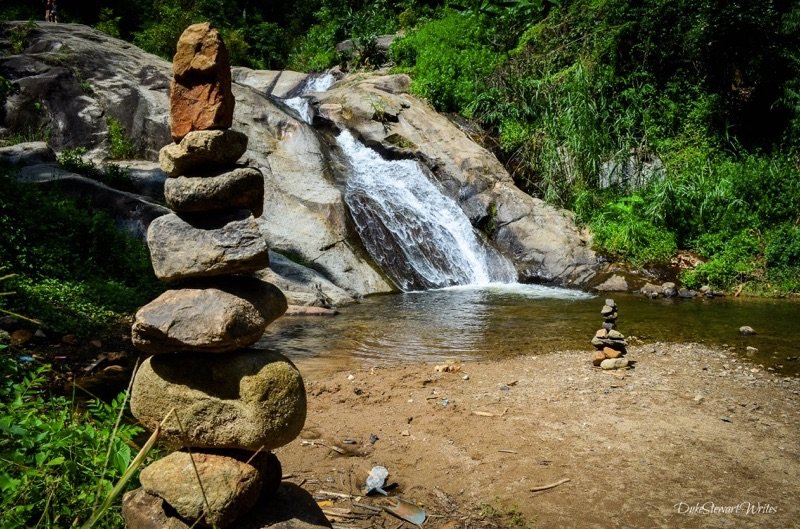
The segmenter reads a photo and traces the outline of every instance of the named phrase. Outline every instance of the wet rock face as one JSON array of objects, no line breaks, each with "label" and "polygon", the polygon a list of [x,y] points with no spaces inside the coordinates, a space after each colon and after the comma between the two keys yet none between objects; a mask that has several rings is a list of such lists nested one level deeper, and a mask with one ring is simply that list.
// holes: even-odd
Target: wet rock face
[{"label": "wet rock face", "polygon": [[179,143],[190,131],[228,128],[232,125],[235,102],[231,89],[231,76],[228,52],[216,29],[210,27],[208,23],[194,24],[186,29],[179,39],[173,62],[173,72],[174,76],[170,92],[170,127],[173,140]]},{"label": "wet rock face", "polygon": [[173,445],[206,448],[231,448],[249,450],[269,450],[282,446],[295,438],[303,427],[306,415],[306,395],[301,375],[292,363],[282,355],[266,351],[247,351],[227,354],[205,354],[159,355],[148,358],[138,370],[132,389],[131,408],[135,417],[152,430],[162,421],[168,410],[174,408],[186,433],[185,437],[176,422],[168,420],[162,429],[162,438]]}]

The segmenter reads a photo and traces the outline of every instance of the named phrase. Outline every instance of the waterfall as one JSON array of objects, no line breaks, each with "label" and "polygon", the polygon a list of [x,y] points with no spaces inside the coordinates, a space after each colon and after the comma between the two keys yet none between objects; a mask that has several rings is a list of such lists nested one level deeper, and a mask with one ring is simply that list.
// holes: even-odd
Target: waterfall
[{"label": "waterfall", "polygon": [[480,240],[466,216],[454,200],[444,195],[413,160],[385,160],[376,152],[363,145],[344,129],[337,138],[337,143],[343,152],[350,166],[351,173],[348,177],[345,189],[345,201],[349,207],[358,232],[367,250],[388,276],[404,291],[447,287],[457,285],[485,285],[495,282],[508,283],[516,280],[516,274],[511,263],[492,248]]},{"label": "waterfall", "polygon": [[291,98],[284,99],[283,102],[289,107],[295,110],[305,123],[311,124],[313,118],[313,114],[308,101],[305,95],[316,92],[323,92],[329,89],[335,81],[333,75],[327,73],[319,76],[310,75],[304,82],[298,91],[299,95]]}]

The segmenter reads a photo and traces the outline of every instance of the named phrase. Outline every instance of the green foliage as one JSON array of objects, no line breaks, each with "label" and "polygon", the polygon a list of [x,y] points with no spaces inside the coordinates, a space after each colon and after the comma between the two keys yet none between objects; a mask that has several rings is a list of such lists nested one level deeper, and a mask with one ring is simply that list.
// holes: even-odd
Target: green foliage
[{"label": "green foliage", "polygon": [[155,0],[153,6],[155,17],[146,23],[143,29],[134,33],[133,38],[134,44],[146,51],[160,56],[165,59],[171,60],[175,53],[177,41],[184,30],[193,23],[201,21],[194,11],[185,9],[180,3],[167,0]]},{"label": "green foliage", "polygon": [[663,226],[646,219],[643,213],[645,206],[645,199],[638,195],[631,195],[608,203],[592,220],[591,226],[595,239],[595,243],[606,251],[626,259],[635,264],[641,265],[668,260],[676,250],[675,236]]},{"label": "green foliage", "polygon": [[[132,181],[126,170],[115,164],[108,164],[104,170],[100,170],[89,160],[85,159],[86,149],[81,147],[66,149],[60,153],[57,160],[61,168],[74,173],[89,177],[116,189],[131,192],[137,191]],[[125,137],[123,132],[112,132],[113,128],[112,124],[116,122],[121,131],[122,127],[120,123],[112,118],[109,118],[109,138],[111,145],[111,153],[113,158],[129,158],[135,155],[134,149]]]},{"label": "green foliage", "polygon": [[273,22],[257,21],[247,25],[244,29],[245,39],[248,45],[249,52],[244,64],[257,69],[281,69],[286,64],[290,47],[290,36],[286,29]]},{"label": "green foliage", "polygon": [[0,177],[0,223],[5,227],[0,236],[0,267],[19,275],[9,282],[19,294],[8,299],[9,307],[17,312],[42,319],[47,327],[63,332],[91,333],[100,330],[120,315],[129,313],[156,296],[163,289],[153,275],[147,250],[144,245],[120,232],[106,214],[83,207],[56,194],[44,194],[31,185],[18,184],[8,175]]},{"label": "green foliage", "polygon": [[37,25],[33,20],[29,20],[28,22],[14,26],[9,33],[11,48],[12,53],[17,54],[22,53],[25,48],[25,43],[27,38],[31,31],[38,27]]},{"label": "green foliage", "polygon": [[446,11],[442,18],[425,23],[392,45],[392,55],[399,68],[410,73],[413,79],[412,91],[430,101],[438,110],[446,112],[458,111],[470,115],[483,78],[492,72],[502,57],[491,46],[493,34],[480,15]]},{"label": "green foliage", "polygon": [[86,153],[86,149],[82,147],[76,147],[78,148],[66,149],[59,154],[58,159],[59,166],[64,169],[71,172],[88,176],[95,171],[95,167],[93,163],[84,159]]},{"label": "green foliage", "polygon": [[338,57],[335,51],[336,38],[338,27],[334,20],[327,20],[327,12],[322,11],[317,14],[324,19],[320,22],[312,26],[289,57],[288,62],[289,68],[301,71],[322,71],[336,64]]},{"label": "green foliage", "polygon": [[[117,415],[123,405],[124,393],[109,404],[98,401],[89,402],[86,411],[79,410],[73,402],[61,396],[49,394],[46,382],[47,367],[22,367],[5,352],[0,352],[0,460],[4,464],[0,468],[0,526],[10,529],[39,526],[48,528],[71,527],[87,519],[91,513],[98,497],[106,494],[131,461],[132,455],[130,445],[132,438],[143,431],[139,427],[123,424],[114,429]],[[118,511],[109,511],[103,519],[103,528],[123,527],[124,523]]]},{"label": "green foliage", "polygon": [[122,16],[114,16],[114,10],[110,7],[105,7],[99,10],[99,19],[95,27],[101,31],[112,37],[119,38],[121,37],[120,25]]},{"label": "green foliage", "polygon": [[[304,71],[320,71],[335,65],[339,61],[351,61],[357,66],[377,63],[376,37],[396,31],[398,24],[394,8],[387,0],[350,1],[344,0],[322,0],[320,8],[314,14],[315,22],[300,40],[288,60],[289,68]],[[338,56],[335,49],[336,43],[350,38],[354,41],[355,55],[347,57]]]},{"label": "green foliage", "polygon": [[0,106],[4,105],[6,101],[8,96],[18,92],[19,88],[10,81],[4,77],[0,75]]},{"label": "green foliage", "polygon": [[129,159],[135,157],[136,153],[136,149],[132,143],[128,138],[124,127],[120,121],[110,116],[107,120],[107,125],[110,147],[109,152],[111,159]]}]

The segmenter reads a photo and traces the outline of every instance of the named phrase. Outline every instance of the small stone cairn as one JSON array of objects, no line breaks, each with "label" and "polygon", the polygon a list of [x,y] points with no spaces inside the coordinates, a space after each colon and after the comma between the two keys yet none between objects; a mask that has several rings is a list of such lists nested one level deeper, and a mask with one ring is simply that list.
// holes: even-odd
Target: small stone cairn
[{"label": "small stone cairn", "polygon": [[[262,215],[264,183],[260,170],[234,165],[247,148],[248,136],[231,129],[234,108],[228,54],[218,32],[207,24],[190,25],[179,40],[173,66],[170,125],[174,142],[161,150],[159,160],[167,176],[165,195],[167,205],[175,212],[153,220],[148,230],[147,240],[156,277],[174,286],[138,311],[132,328],[133,345],[150,355],[137,371],[132,387],[131,408],[135,418],[152,430],[160,430],[161,438],[177,450],[143,469],[140,476],[142,487],[125,495],[122,512],[130,529],[206,527],[264,527],[263,522],[245,522],[281,491],[281,465],[271,450],[291,442],[301,431],[306,417],[306,394],[300,373],[288,359],[274,352],[245,350],[262,336],[266,326],[287,311],[287,300],[278,288],[251,275],[268,266],[268,250],[254,217]],[[289,502],[282,498],[279,509]]]},{"label": "small stone cairn", "polygon": [[605,304],[601,310],[601,314],[603,318],[602,328],[597,331],[591,341],[597,350],[592,355],[592,362],[594,366],[598,366],[606,370],[625,368],[629,366],[629,360],[623,357],[627,354],[626,348],[627,344],[625,340],[625,336],[616,329],[616,323],[618,316],[618,311],[616,303],[613,299],[606,299]]}]

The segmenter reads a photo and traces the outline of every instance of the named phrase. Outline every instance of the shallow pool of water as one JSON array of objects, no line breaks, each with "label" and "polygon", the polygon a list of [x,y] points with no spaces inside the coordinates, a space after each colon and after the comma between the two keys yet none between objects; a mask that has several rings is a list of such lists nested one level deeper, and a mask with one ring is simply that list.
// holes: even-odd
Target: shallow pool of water
[{"label": "shallow pool of water", "polygon": [[[307,317],[285,317],[272,324],[258,346],[278,350],[293,359],[313,364],[342,368],[416,361],[435,362],[450,359],[470,360],[543,353],[567,349],[593,349],[589,342],[601,323],[600,310],[606,297],[614,297],[619,307],[618,329],[628,337],[637,337],[645,343],[660,341],[691,342],[731,346],[752,362],[787,373],[800,373],[797,345],[800,341],[800,303],[792,301],[731,298],[699,299],[650,299],[640,296],[619,293],[609,296],[595,296],[578,291],[527,285],[497,285],[480,288],[459,288],[369,297],[360,303],[341,308],[338,316],[329,318]],[[759,333],[755,336],[740,338],[738,330],[741,325],[749,325]],[[758,353],[747,352],[747,346],[758,348]]]}]

